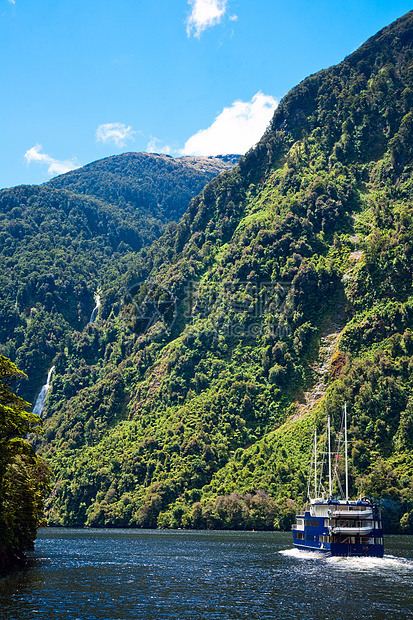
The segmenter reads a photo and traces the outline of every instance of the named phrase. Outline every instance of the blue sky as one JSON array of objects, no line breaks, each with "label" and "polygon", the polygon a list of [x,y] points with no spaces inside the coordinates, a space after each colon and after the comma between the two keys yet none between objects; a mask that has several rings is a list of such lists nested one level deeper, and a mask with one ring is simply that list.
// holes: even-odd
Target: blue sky
[{"label": "blue sky", "polygon": [[258,140],[281,97],[308,75],[339,62],[379,30],[410,10],[412,5],[403,1],[340,1],[210,0],[0,0],[0,63],[1,99],[0,187],[40,183],[69,169],[111,155],[129,151],[165,152],[172,155],[244,152]]}]

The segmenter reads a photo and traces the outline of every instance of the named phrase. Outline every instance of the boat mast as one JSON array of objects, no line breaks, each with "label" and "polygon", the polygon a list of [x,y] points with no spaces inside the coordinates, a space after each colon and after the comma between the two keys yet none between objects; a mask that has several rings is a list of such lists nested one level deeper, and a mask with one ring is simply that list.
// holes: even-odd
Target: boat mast
[{"label": "boat mast", "polygon": [[349,498],[348,487],[348,450],[347,429],[347,408],[346,403],[345,401],[344,408],[344,419],[345,441],[345,478],[346,496],[346,500],[347,502]]},{"label": "boat mast", "polygon": [[331,462],[331,448],[330,427],[330,416],[328,416],[328,453],[329,473],[329,496],[331,499],[332,495],[332,483]]},{"label": "boat mast", "polygon": [[315,429],[314,434],[314,478],[315,494],[314,496],[316,499],[317,495],[317,432]]}]

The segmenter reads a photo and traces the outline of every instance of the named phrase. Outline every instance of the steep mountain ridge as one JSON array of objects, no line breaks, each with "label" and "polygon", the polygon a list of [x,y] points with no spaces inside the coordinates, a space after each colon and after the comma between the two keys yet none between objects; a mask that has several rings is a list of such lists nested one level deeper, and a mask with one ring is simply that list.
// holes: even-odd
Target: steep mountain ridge
[{"label": "steep mountain ridge", "polygon": [[[103,301],[104,317],[71,340],[56,360],[56,371],[46,409],[45,438],[40,447],[53,466],[58,481],[48,506],[50,523],[65,525],[172,527],[288,527],[295,505],[303,502],[312,425],[321,430],[328,412],[337,429],[345,399],[351,413],[350,483],[352,492],[380,496],[387,500],[386,524],[393,531],[413,531],[413,488],[412,325],[413,181],[412,177],[413,85],[413,11],[376,35],[339,65],[307,78],[282,100],[263,139],[232,170],[214,178],[192,202],[180,222],[132,260],[122,282],[123,305],[121,313],[111,312],[110,294]],[[295,420],[298,398],[314,386],[313,364],[318,357],[324,326],[344,307],[344,327],[326,379],[325,397],[306,415]]]},{"label": "steep mountain ridge", "polygon": [[[147,217],[159,219],[161,229],[167,222],[179,220],[190,201],[210,179],[233,166],[233,162],[224,158],[202,157],[186,157],[174,158],[168,155],[149,153],[126,153],[93,162],[73,171],[57,177],[48,182],[46,186],[58,189],[64,189],[103,200],[108,203],[117,205],[123,209],[128,207],[134,211],[138,210]],[[147,239],[144,245],[149,244]]]},{"label": "steep mountain ridge", "polygon": [[[56,178],[42,186],[22,186],[0,191],[0,254],[2,262],[0,277],[0,352],[13,360],[29,376],[29,380],[20,386],[20,393],[32,403],[43,383],[53,359],[73,330],[82,330],[89,320],[94,304],[94,295],[100,287],[107,287],[128,270],[128,262],[132,254],[159,237],[167,225],[182,214],[191,198],[215,175],[233,165],[231,161],[212,158],[182,158],[178,160],[162,155],[131,153],[105,159]],[[112,303],[121,301],[119,296]]]}]

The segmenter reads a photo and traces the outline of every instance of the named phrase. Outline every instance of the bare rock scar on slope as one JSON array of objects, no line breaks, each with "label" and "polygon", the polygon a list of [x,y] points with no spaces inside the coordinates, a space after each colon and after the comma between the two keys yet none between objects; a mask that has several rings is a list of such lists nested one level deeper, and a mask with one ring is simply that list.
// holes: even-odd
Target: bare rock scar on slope
[{"label": "bare rock scar on slope", "polygon": [[331,319],[322,334],[321,337],[318,357],[312,365],[311,369],[315,378],[315,382],[312,388],[308,391],[304,392],[303,397],[304,402],[297,402],[297,412],[291,417],[291,421],[297,420],[310,412],[313,408],[324,396],[327,388],[328,380],[331,375],[330,371],[334,360],[337,355],[339,341],[344,328],[345,323],[343,313],[340,309],[334,319]]}]

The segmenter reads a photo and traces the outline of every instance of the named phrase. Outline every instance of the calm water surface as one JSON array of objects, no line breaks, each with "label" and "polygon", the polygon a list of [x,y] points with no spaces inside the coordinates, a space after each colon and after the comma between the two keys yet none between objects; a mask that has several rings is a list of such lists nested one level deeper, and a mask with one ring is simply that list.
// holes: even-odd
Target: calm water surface
[{"label": "calm water surface", "polygon": [[323,558],[292,550],[290,533],[154,531],[140,530],[82,530],[49,528],[40,530],[35,550],[26,568],[0,579],[0,620],[153,620],[170,619],[247,620],[288,619],[322,620],[326,619],[401,620],[413,618],[413,537],[387,536],[386,541],[386,555],[385,559],[363,559]]}]

